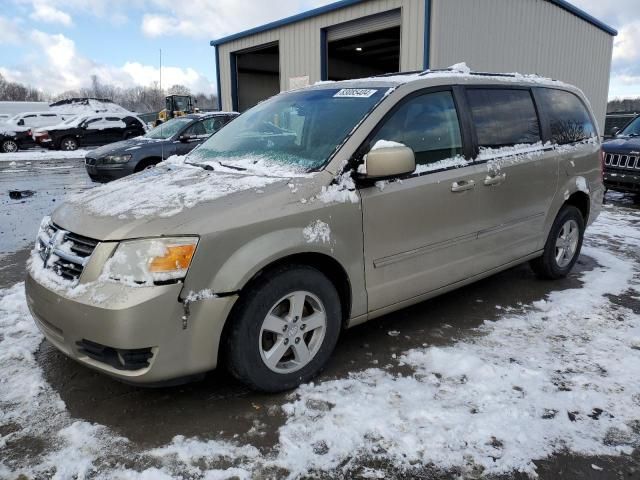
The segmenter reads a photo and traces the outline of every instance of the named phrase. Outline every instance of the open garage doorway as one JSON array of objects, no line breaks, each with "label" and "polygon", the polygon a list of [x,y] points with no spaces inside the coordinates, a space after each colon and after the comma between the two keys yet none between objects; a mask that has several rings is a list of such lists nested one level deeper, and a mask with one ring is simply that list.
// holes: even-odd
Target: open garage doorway
[{"label": "open garage doorway", "polygon": [[278,44],[274,43],[245,51],[237,52],[232,55],[235,65],[236,80],[233,94],[234,100],[234,109],[241,112],[245,111],[263,100],[279,93],[280,89],[280,57]]},{"label": "open garage doorway", "polygon": [[401,28],[399,11],[393,11],[329,28],[326,33],[326,42],[327,61],[326,80],[344,80],[365,77],[400,71]]}]

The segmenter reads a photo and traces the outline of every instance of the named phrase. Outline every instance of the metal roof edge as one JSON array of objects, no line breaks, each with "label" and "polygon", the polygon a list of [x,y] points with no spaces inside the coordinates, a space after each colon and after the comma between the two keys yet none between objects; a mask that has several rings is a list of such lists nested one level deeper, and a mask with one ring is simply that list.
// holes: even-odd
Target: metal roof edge
[{"label": "metal roof edge", "polygon": [[569,12],[590,23],[600,29],[613,36],[618,36],[618,31],[610,26],[601,21],[583,10],[577,7],[565,0],[547,0],[559,7]]},{"label": "metal roof edge", "polygon": [[368,0],[342,0],[307,11],[256,27],[234,34],[215,40],[210,41],[210,46],[217,46],[240,38],[270,30],[290,24],[337,10],[366,1]]},{"label": "metal roof edge", "polygon": [[[243,31],[218,39],[209,41],[211,46],[218,46],[240,38],[267,31],[337,10],[367,1],[368,0],[341,0],[336,2],[272,22]],[[613,36],[617,36],[618,31],[579,8],[565,0],[545,0],[571,13]]]}]

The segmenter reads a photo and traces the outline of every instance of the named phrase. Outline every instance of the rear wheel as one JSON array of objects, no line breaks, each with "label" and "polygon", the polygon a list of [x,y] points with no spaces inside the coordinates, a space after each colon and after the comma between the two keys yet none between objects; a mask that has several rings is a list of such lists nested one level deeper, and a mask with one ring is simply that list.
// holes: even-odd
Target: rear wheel
[{"label": "rear wheel", "polygon": [[61,140],[60,147],[60,149],[64,151],[73,151],[78,149],[78,142],[76,138],[72,137],[66,137]]},{"label": "rear wheel", "polygon": [[13,153],[17,151],[18,151],[18,147],[17,143],[13,140],[9,139],[2,142],[2,147],[1,145],[2,152],[7,153]]},{"label": "rear wheel", "polygon": [[540,277],[546,279],[559,279],[567,276],[572,269],[579,256],[583,241],[585,226],[585,221],[581,213],[576,207],[569,205],[564,205],[560,211],[553,224],[544,248],[543,255],[530,263],[533,270]]},{"label": "rear wheel", "polygon": [[234,376],[254,389],[270,392],[288,390],[310,380],[320,372],[327,362],[336,345],[341,325],[341,307],[338,293],[330,280],[316,269],[304,266],[288,266],[268,273],[243,293],[238,307],[234,313],[226,340],[227,367]]}]

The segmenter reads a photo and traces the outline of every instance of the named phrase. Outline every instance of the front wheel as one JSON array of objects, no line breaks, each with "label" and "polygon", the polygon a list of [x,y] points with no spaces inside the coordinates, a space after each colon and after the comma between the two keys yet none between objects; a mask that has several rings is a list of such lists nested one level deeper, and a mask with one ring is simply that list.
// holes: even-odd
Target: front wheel
[{"label": "front wheel", "polygon": [[581,213],[576,207],[569,205],[564,205],[560,211],[553,224],[544,248],[543,255],[536,259],[532,260],[530,264],[537,276],[546,279],[559,279],[567,276],[572,269],[580,254],[584,236],[585,221]]},{"label": "front wheel", "polygon": [[66,151],[74,151],[78,149],[78,140],[73,137],[67,137],[63,139],[62,140],[60,146],[61,150]]},{"label": "front wheel", "polygon": [[316,268],[304,266],[288,266],[266,274],[242,294],[238,307],[234,313],[226,340],[227,367],[237,379],[254,389],[269,392],[289,390],[315,377],[326,364],[336,345],[341,326],[342,311],[339,296],[332,282]]},{"label": "front wheel", "polygon": [[1,148],[2,152],[7,153],[14,153],[18,151],[18,147],[17,143],[13,140],[5,140],[2,144]]}]

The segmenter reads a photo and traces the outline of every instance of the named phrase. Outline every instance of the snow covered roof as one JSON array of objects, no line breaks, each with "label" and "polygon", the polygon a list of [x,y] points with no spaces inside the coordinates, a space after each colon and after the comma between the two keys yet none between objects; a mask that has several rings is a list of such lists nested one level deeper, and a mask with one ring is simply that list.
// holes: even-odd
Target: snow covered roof
[{"label": "snow covered roof", "polygon": [[553,86],[557,87],[560,86],[567,88],[577,88],[573,86],[560,81],[532,74],[510,73],[478,72],[472,71],[465,62],[456,64],[444,69],[404,72],[385,74],[371,77],[337,81],[324,81],[316,82],[314,86],[346,85],[353,84],[375,83],[393,86],[397,86],[415,81],[442,78],[457,80],[464,79],[480,79],[504,82],[522,83]]},{"label": "snow covered roof", "polygon": [[125,114],[134,115],[134,113],[129,111],[110,100],[93,98],[72,98],[52,103],[50,106],[52,111],[76,114],[112,113],[117,114]]}]

